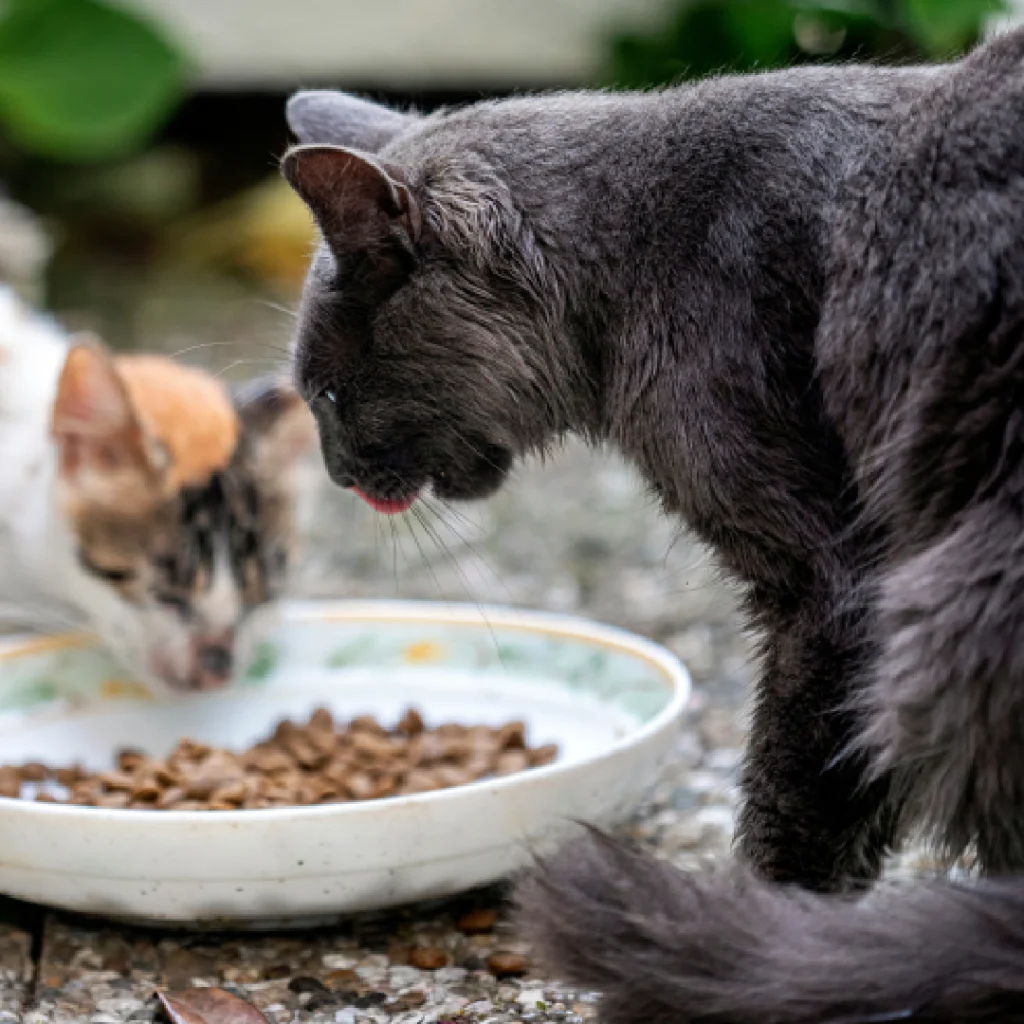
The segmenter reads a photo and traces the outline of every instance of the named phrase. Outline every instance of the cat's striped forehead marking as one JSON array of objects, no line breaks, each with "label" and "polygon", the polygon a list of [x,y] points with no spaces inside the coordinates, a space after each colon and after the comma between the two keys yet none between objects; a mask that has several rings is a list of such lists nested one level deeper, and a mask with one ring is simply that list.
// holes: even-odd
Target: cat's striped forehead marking
[{"label": "cat's striped forehead marking", "polygon": [[136,414],[146,429],[164,446],[170,457],[168,485],[172,489],[201,486],[228,466],[238,446],[240,425],[237,413],[225,390],[215,379],[200,371],[160,356],[133,354],[116,357],[115,366],[127,390]]}]

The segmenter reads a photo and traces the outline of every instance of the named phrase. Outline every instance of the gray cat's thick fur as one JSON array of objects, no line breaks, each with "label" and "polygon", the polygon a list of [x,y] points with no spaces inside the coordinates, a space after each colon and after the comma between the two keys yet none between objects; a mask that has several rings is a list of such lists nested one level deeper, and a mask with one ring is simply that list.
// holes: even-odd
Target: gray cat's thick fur
[{"label": "gray cat's thick fur", "polygon": [[[985,871],[1021,869],[1024,857],[1024,437],[1024,33],[1012,33],[952,67],[807,69],[714,81],[645,96],[576,94],[485,104],[425,118],[383,112],[376,121],[350,96],[304,93],[291,102],[288,119],[304,144],[285,157],[285,173],[316,214],[326,239],[311,268],[295,355],[296,379],[316,414],[330,475],[378,500],[406,500],[427,485],[446,497],[481,497],[499,487],[513,458],[572,431],[620,446],[665,504],[714,548],[722,565],[744,588],[751,621],[764,635],[763,663],[743,783],[740,852],[762,879],[833,891],[874,880],[886,849],[912,824],[924,824],[951,855],[974,843]],[[903,890],[864,903],[789,893],[752,876],[682,876],[593,836],[551,861],[521,892],[536,941],[571,980],[604,989],[607,1021],[914,1019],[1022,1016],[1024,883]]]}]

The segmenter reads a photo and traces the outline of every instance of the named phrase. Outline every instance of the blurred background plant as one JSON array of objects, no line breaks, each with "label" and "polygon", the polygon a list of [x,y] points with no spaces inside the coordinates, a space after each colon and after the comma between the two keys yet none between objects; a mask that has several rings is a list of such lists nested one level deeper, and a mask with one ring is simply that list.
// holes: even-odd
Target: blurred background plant
[{"label": "blurred background plant", "polygon": [[282,102],[295,87],[326,84],[424,108],[549,86],[650,86],[717,73],[855,58],[898,61],[945,59],[975,44],[995,18],[1024,0],[514,0],[396,0],[377,6],[354,0],[85,0],[0,0],[0,279],[37,282],[35,293],[72,325],[96,329],[115,345],[175,346],[201,334],[219,339],[206,360],[242,374],[251,367],[252,341],[277,346],[289,327],[278,307],[294,305],[312,240],[310,218],[278,178],[274,163],[288,142]]},{"label": "blurred background plant", "polygon": [[662,23],[647,32],[625,32],[612,37],[608,81],[620,87],[640,87],[664,84],[726,71],[739,72],[790,66],[802,63],[858,59],[891,62],[927,61],[948,58],[965,51],[979,40],[992,17],[1010,12],[1004,0],[768,0],[675,0]]},{"label": "blurred background plant", "polygon": [[186,64],[182,53],[159,27],[135,13],[97,0],[9,0],[0,10],[0,120],[6,140],[31,153],[57,159],[83,161],[114,158],[146,141],[183,97],[186,85]]}]

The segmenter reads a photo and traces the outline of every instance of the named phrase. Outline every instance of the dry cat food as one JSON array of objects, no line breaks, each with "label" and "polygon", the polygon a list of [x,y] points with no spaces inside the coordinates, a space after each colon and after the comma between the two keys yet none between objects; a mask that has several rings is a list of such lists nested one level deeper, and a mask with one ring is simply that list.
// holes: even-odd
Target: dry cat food
[{"label": "dry cat food", "polygon": [[95,807],[158,810],[227,810],[284,807],[367,800],[446,789],[485,778],[505,776],[553,762],[559,750],[555,745],[529,747],[524,722],[511,722],[497,728],[448,724],[428,729],[418,711],[409,708],[394,729],[388,731],[372,716],[357,717],[346,724],[337,724],[328,708],[317,708],[305,725],[284,719],[269,738],[238,754],[183,738],[167,758],[152,758],[139,751],[119,751],[113,771],[93,772],[77,768],[54,768],[38,762],[0,767],[0,796]]}]

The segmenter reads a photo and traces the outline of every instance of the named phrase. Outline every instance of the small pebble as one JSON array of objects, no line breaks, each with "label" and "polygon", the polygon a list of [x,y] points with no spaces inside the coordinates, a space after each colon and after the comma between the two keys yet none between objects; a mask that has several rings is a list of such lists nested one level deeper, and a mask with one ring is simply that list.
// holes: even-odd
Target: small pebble
[{"label": "small pebble", "polygon": [[322,965],[329,970],[353,970],[359,962],[359,959],[346,954],[325,954],[321,960]]},{"label": "small pebble", "polygon": [[522,1004],[531,1008],[535,1008],[545,1001],[545,994],[543,990],[523,990],[518,996],[517,1001]]},{"label": "small pebble", "polygon": [[420,946],[411,950],[409,957],[410,964],[414,967],[424,970],[437,970],[447,965],[448,959],[446,952],[436,947]]},{"label": "small pebble", "polygon": [[416,984],[420,979],[420,973],[418,969],[412,966],[399,965],[391,967],[388,973],[388,980],[391,987],[397,989],[403,989]]},{"label": "small pebble", "polygon": [[321,981],[314,977],[308,976],[296,976],[289,981],[288,985],[288,989],[293,992],[298,994],[307,993],[323,993],[328,992],[327,988]]},{"label": "small pebble", "polygon": [[144,1002],[131,998],[113,998],[97,1000],[96,1009],[102,1013],[121,1018],[128,1017],[144,1008]]},{"label": "small pebble", "polygon": [[465,979],[468,972],[464,967],[443,967],[436,972],[434,979],[436,984],[447,986],[454,986],[462,983]]}]

